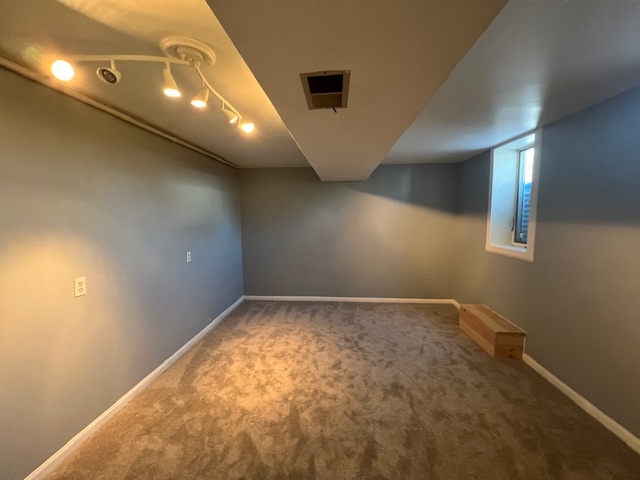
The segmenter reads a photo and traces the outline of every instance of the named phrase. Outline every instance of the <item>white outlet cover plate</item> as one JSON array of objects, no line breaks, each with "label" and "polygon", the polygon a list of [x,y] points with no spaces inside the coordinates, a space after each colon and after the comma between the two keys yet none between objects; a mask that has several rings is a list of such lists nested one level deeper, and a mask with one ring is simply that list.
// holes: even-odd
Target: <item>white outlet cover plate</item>
[{"label": "white outlet cover plate", "polygon": [[86,277],[82,276],[84,277],[78,277],[74,279],[74,291],[75,297],[86,295]]},{"label": "white outlet cover plate", "polygon": [[191,262],[191,251],[187,251],[186,256],[186,260],[187,262]]}]

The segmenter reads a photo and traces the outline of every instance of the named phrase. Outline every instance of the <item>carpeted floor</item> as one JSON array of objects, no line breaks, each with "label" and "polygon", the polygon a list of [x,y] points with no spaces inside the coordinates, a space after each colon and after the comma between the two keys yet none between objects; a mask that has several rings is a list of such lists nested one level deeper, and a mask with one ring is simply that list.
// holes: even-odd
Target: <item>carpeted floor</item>
[{"label": "carpeted floor", "polygon": [[441,479],[640,479],[640,457],[522,362],[492,359],[457,328],[457,310],[449,306],[336,303],[295,303],[246,301],[201,342],[125,408],[55,472],[51,479]]}]

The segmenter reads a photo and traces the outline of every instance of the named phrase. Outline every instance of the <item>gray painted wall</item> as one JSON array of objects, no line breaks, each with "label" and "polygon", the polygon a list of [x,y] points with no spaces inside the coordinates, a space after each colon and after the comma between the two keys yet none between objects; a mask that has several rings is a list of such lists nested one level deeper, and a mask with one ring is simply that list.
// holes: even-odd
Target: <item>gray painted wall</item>
[{"label": "gray painted wall", "polygon": [[636,435],[640,436],[640,247],[640,89],[635,89],[546,127],[543,136],[535,261],[530,263],[484,251],[490,162],[486,153],[460,165],[460,215],[457,228],[458,245],[454,296],[460,301],[485,303],[527,330],[527,353],[562,380]]},{"label": "gray painted wall", "polygon": [[[237,172],[189,150],[162,139],[6,71],[0,70],[0,409],[0,479],[22,479],[166,359],[243,293],[241,254],[239,185]],[[88,295],[74,299],[72,278],[86,275]],[[184,252],[192,250],[193,261],[187,265]]]},{"label": "gray painted wall", "polygon": [[635,434],[640,436],[640,347],[640,114],[640,88],[609,100],[544,128],[535,261],[531,263],[484,251],[489,179],[489,156],[488,152],[460,165],[381,166],[366,183],[320,183],[312,171],[305,169],[243,171],[242,176],[242,216],[245,293],[263,295],[304,295],[457,298],[461,302],[485,303],[528,331],[527,352],[541,364]]},{"label": "gray painted wall", "polygon": [[455,220],[457,167],[453,165],[422,165],[418,166],[385,166],[378,168],[365,183],[321,183],[311,169],[280,169],[248,170],[242,171],[242,216],[245,293],[251,295],[299,295],[449,298],[451,290],[452,230]]}]

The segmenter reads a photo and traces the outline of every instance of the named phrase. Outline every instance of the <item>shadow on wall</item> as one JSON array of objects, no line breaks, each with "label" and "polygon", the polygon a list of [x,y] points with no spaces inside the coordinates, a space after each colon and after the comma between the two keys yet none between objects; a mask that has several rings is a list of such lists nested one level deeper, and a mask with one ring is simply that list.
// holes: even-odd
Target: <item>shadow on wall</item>
[{"label": "shadow on wall", "polygon": [[454,164],[424,164],[420,165],[380,165],[365,182],[350,182],[342,184],[355,191],[388,198],[413,205],[442,211],[448,213],[456,213],[457,209],[456,201],[458,190],[458,166]]},{"label": "shadow on wall", "polygon": [[[547,126],[542,131],[542,158],[538,210],[538,223],[563,223],[629,225],[640,225],[640,115],[640,88],[620,95]],[[459,183],[458,214],[487,216],[490,175],[490,152],[485,152],[459,165]]]},{"label": "shadow on wall", "polygon": [[[449,259],[452,252],[449,237],[453,227],[456,194],[448,187],[456,177],[454,167],[425,165],[418,168],[402,166],[380,167],[367,182],[321,182],[311,168],[242,170],[242,211],[245,293],[251,295],[305,295],[428,298],[450,298],[445,296],[451,272]],[[418,171],[419,178],[411,178],[411,171]]]}]

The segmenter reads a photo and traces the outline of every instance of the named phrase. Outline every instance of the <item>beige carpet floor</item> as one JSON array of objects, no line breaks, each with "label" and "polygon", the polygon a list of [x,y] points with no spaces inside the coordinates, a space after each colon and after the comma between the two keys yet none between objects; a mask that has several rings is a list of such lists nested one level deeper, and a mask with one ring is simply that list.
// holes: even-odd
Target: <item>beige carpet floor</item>
[{"label": "beige carpet floor", "polygon": [[102,428],[50,477],[54,479],[488,479],[640,479],[640,457],[522,362],[492,359],[457,328],[457,311],[451,306],[335,303],[297,303],[245,301],[211,333]]}]

